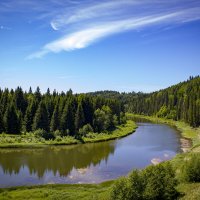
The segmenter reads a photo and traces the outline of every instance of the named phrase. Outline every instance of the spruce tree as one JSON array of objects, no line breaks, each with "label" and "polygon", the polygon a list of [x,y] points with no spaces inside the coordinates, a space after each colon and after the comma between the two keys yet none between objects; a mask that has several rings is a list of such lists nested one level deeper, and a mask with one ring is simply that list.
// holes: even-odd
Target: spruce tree
[{"label": "spruce tree", "polygon": [[34,131],[38,129],[42,129],[46,131],[50,130],[49,129],[48,114],[46,107],[43,101],[41,101],[36,112],[33,123],[32,130]]},{"label": "spruce tree", "polygon": [[62,131],[66,134],[67,130],[69,133],[69,135],[74,135],[75,133],[74,117],[73,109],[72,104],[72,102],[70,101],[68,102],[67,102],[63,111],[60,123],[60,127]]},{"label": "spruce tree", "polygon": [[4,130],[3,117],[1,111],[0,113],[0,132],[1,134]]},{"label": "spruce tree", "polygon": [[16,134],[20,133],[20,121],[19,116],[18,114],[15,106],[14,103],[10,103],[12,104],[8,106],[6,111],[4,115],[4,121],[5,129],[6,133],[12,134]]},{"label": "spruce tree", "polygon": [[36,101],[34,100],[32,100],[30,104],[29,102],[29,105],[26,111],[23,124],[23,129],[24,127],[25,132],[29,132],[32,131],[32,126],[34,117],[37,107]]},{"label": "spruce tree", "polygon": [[58,105],[56,105],[56,106],[53,113],[50,124],[50,131],[53,132],[59,129],[59,116]]},{"label": "spruce tree", "polygon": [[75,128],[77,133],[79,129],[82,128],[82,127],[85,123],[85,118],[82,105],[83,104],[79,103],[76,113],[75,118]]}]

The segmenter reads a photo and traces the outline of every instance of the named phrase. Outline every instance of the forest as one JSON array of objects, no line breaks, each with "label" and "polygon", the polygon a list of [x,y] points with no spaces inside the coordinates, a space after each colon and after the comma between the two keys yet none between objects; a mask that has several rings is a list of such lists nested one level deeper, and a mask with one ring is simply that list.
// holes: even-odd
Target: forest
[{"label": "forest", "polygon": [[106,98],[112,98],[120,101],[123,105],[126,112],[151,116],[153,115],[158,117],[176,120],[181,120],[191,125],[189,126],[198,127],[200,124],[200,77],[198,76],[194,77],[190,76],[188,80],[172,86],[168,88],[158,91],[150,93],[144,93],[140,92],[136,93],[135,92],[129,93],[121,93],[113,91],[102,91],[98,92],[90,93],[91,95],[99,97],[100,96]]},{"label": "forest", "polygon": [[98,133],[114,129],[116,126],[125,122],[125,112],[148,115],[153,115],[158,117],[176,120],[181,120],[189,124],[194,127],[198,127],[200,124],[200,76],[195,77],[191,77],[186,81],[159,91],[151,93],[134,92],[130,93],[121,93],[113,91],[102,91],[84,94],[73,94],[71,89],[65,93],[63,92],[59,93],[54,90],[52,94],[48,88],[46,93],[42,94],[39,87],[33,93],[31,87],[28,92],[27,92],[18,87],[14,90],[5,89],[0,91],[0,133],[19,134],[19,133],[43,130],[43,136],[48,139],[52,137],[56,134],[62,136],[66,136],[66,135],[78,137],[85,135],[88,132],[94,132]]},{"label": "forest", "polygon": [[125,119],[122,105],[120,101],[115,99],[109,99],[101,97],[95,97],[85,94],[73,94],[72,89],[65,93],[59,93],[54,90],[51,95],[49,88],[45,94],[41,94],[39,86],[34,93],[30,87],[29,92],[24,92],[20,86],[16,90],[8,89],[0,90],[0,132],[3,132],[11,134],[21,134],[19,133],[41,130],[44,138],[49,139],[55,135],[66,136],[66,135],[73,136],[77,138],[88,132],[97,132],[97,133],[114,129],[116,125],[123,123]]}]

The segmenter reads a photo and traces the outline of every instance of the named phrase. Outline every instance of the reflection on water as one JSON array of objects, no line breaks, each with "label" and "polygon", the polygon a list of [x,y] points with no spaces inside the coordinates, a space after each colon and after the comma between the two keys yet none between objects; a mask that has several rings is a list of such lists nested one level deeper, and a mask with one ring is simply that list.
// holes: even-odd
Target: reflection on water
[{"label": "reflection on water", "polygon": [[165,125],[160,125],[148,123],[138,123],[139,127],[135,133],[119,140],[98,143],[79,145],[46,147],[41,149],[0,149],[0,187],[6,187],[18,185],[44,184],[47,183],[86,183],[101,182],[106,180],[113,179],[126,174],[132,169],[135,168],[140,169],[156,161],[166,160],[172,158],[180,149],[179,134],[173,129]]}]

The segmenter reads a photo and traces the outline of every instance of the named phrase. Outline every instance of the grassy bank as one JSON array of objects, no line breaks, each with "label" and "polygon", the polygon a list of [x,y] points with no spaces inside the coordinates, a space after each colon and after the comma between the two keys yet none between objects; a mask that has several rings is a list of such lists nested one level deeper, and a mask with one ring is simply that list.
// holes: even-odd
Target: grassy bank
[{"label": "grassy bank", "polygon": [[[109,197],[112,186],[116,181],[109,181],[99,184],[77,184],[73,185],[69,184],[65,185],[50,185],[18,187],[14,187],[6,189],[0,189],[0,200],[6,200],[10,199],[21,200],[21,199],[38,200],[42,199],[45,200],[54,200],[58,199],[60,200],[65,199],[69,200],[82,199],[88,200],[92,199],[99,200],[109,200]],[[177,189],[181,194],[179,199],[184,200],[195,200],[200,199],[200,183],[189,183],[182,180],[182,175],[181,170],[184,166],[186,161],[190,160],[191,155],[198,152],[198,148],[199,140],[198,136],[199,132],[199,129],[195,129],[182,122],[172,121],[174,120],[163,119],[152,117],[127,114],[130,119],[125,126],[120,126],[110,134],[99,134],[97,139],[94,134],[90,134],[89,137],[83,139],[84,142],[94,142],[103,141],[116,138],[125,136],[133,131],[136,127],[135,123],[131,121],[131,117],[138,117],[149,120],[156,123],[164,123],[169,125],[174,126],[180,131],[183,136],[192,140],[194,145],[191,152],[179,154],[173,159],[170,162],[176,171],[176,175],[179,185],[178,183]],[[200,156],[199,152],[196,154]]]},{"label": "grassy bank", "polygon": [[180,130],[181,136],[192,141],[192,150],[198,151],[197,150],[199,149],[200,151],[200,128],[194,128],[190,126],[186,123],[181,121],[175,121],[170,119],[160,118],[153,116],[138,115],[127,113],[126,115],[128,119],[140,118],[148,120],[155,123],[161,123],[168,124],[168,125],[176,127],[179,132]]},{"label": "grassy bank", "polygon": [[27,187],[20,187],[4,189],[0,189],[0,200],[24,200],[22,199],[31,200],[76,200],[80,199],[85,200],[108,200],[109,198],[109,194],[111,186],[113,183],[113,181],[108,181],[110,182],[105,182],[101,184],[84,184],[78,185],[80,184],[74,185],[70,184],[66,185],[43,185]]},{"label": "grassy bank", "polygon": [[129,120],[128,120],[126,124],[121,125],[117,126],[115,130],[105,133],[90,133],[85,137],[83,137],[79,140],[72,137],[71,136],[59,137],[54,140],[45,140],[44,138],[40,137],[36,137],[33,133],[29,133],[21,135],[0,134],[0,148],[25,148],[23,147],[30,148],[40,148],[49,145],[65,145],[76,144],[94,142],[98,142],[110,140],[118,138],[123,137],[132,133],[136,130],[137,126],[136,125],[133,121]]}]

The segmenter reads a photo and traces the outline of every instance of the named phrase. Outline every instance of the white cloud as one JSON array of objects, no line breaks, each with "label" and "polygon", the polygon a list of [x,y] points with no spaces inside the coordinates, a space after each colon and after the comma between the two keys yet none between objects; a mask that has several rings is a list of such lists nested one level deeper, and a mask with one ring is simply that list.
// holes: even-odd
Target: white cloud
[{"label": "white cloud", "polygon": [[69,51],[84,48],[101,39],[107,36],[118,33],[130,30],[135,30],[148,27],[148,26],[163,25],[171,26],[200,19],[200,5],[189,1],[190,0],[182,0],[185,4],[179,0],[174,4],[173,2],[156,0],[158,1],[146,0],[141,1],[135,0],[126,0],[122,1],[103,1],[97,4],[85,5],[80,4],[76,7],[71,8],[67,14],[62,14],[56,15],[54,19],[51,22],[51,26],[55,31],[60,29],[64,32],[68,32],[64,36],[43,46],[41,50],[28,56],[28,59],[36,58],[40,58],[51,52],[56,53],[63,51]]}]

